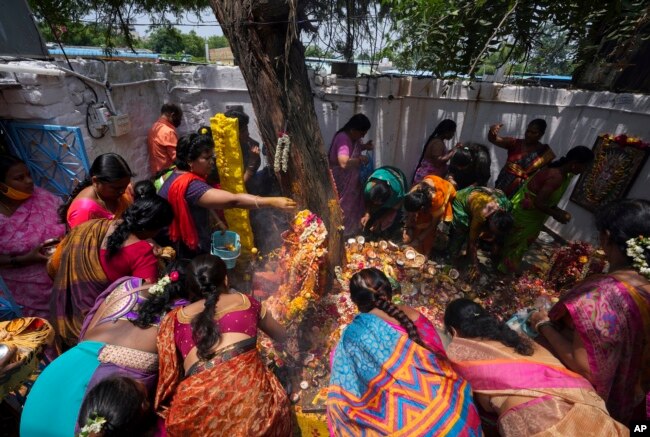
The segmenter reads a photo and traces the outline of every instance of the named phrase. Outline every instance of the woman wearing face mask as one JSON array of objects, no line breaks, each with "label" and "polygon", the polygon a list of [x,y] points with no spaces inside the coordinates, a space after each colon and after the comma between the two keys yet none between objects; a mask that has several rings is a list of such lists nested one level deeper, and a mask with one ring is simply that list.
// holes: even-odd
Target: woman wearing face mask
[{"label": "woman wearing face mask", "polygon": [[65,226],[59,223],[56,211],[61,202],[57,197],[43,189],[35,187],[28,168],[22,160],[8,155],[0,155],[0,274],[16,302],[22,307],[24,315],[49,318],[49,298],[51,293],[52,283],[46,271],[47,256],[42,253],[43,243],[48,240],[61,237],[65,232]]},{"label": "woman wearing face mask", "polygon": [[61,223],[67,223],[70,229],[89,220],[101,218],[112,219],[121,215],[132,202],[132,197],[127,191],[133,174],[125,160],[119,155],[112,153],[107,153],[97,157],[90,168],[89,174],[75,189],[70,195],[67,202],[60,208],[59,212]]},{"label": "woman wearing face mask", "polygon": [[569,223],[571,215],[557,206],[574,176],[583,172],[594,159],[594,154],[590,149],[584,146],[577,146],[568,151],[567,155],[555,161],[526,181],[512,198],[514,225],[512,230],[508,235],[505,241],[502,252],[502,260],[498,268],[503,272],[510,271],[517,271],[521,261],[530,244],[536,240],[546,219],[550,216],[562,224]]}]

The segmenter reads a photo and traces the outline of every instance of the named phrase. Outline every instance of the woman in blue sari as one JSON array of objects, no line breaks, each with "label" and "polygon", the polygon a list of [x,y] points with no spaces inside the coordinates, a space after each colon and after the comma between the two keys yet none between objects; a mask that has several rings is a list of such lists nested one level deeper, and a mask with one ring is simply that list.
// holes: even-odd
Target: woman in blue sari
[{"label": "woman in blue sari", "polygon": [[373,268],[359,271],[350,280],[351,299],[361,311],[344,331],[333,355],[331,375],[327,401],[327,415],[331,436],[367,435],[434,436],[440,435],[471,436],[481,435],[480,420],[475,406],[472,401],[470,387],[452,368],[446,357],[440,337],[431,323],[415,309],[391,304],[392,289],[386,276],[379,270]]}]

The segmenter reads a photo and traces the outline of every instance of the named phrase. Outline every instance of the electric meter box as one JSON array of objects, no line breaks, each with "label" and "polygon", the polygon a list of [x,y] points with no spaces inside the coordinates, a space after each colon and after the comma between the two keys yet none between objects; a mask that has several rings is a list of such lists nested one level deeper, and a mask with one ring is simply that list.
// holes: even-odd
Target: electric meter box
[{"label": "electric meter box", "polygon": [[112,137],[118,137],[129,133],[131,129],[131,125],[130,120],[128,114],[119,114],[110,117],[108,121],[109,132]]}]

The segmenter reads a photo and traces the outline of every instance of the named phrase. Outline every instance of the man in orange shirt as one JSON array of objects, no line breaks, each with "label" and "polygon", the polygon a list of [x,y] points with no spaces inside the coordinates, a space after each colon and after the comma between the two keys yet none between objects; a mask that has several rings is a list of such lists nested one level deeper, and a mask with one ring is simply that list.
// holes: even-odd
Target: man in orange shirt
[{"label": "man in orange shirt", "polygon": [[153,176],[162,169],[170,167],[174,162],[176,155],[176,147],[178,139],[176,128],[181,124],[183,112],[178,105],[170,103],[165,103],[161,109],[161,116],[153,125],[148,134],[147,142],[150,158],[150,168]]}]

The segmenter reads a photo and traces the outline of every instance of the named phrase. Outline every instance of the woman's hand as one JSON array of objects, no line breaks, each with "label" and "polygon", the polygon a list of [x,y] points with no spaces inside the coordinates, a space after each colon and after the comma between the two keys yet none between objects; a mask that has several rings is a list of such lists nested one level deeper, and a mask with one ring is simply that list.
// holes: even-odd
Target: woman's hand
[{"label": "woman's hand", "polygon": [[276,208],[286,211],[291,211],[297,209],[297,203],[293,200],[289,198],[283,197],[271,197],[270,200],[270,206]]},{"label": "woman's hand", "polygon": [[503,125],[502,123],[498,123],[498,124],[491,125],[489,129],[489,135],[496,137],[496,135],[497,137],[500,130]]},{"label": "woman's hand", "polygon": [[368,222],[370,218],[370,214],[369,213],[365,213],[363,217],[361,218],[360,223],[363,228],[365,228],[365,227]]},{"label": "woman's hand", "polygon": [[536,331],[536,326],[540,323],[548,321],[550,321],[547,311],[543,309],[535,311],[529,316],[528,322],[532,328]]},{"label": "woman's hand", "polygon": [[43,262],[47,262],[49,258],[48,256],[42,254],[41,251],[43,247],[43,244],[40,244],[35,247],[29,252],[21,256],[16,257],[17,261],[21,264],[26,265],[39,263]]},{"label": "woman's hand", "polygon": [[373,140],[368,140],[363,146],[364,150],[372,150],[374,149],[374,145],[372,141]]}]

